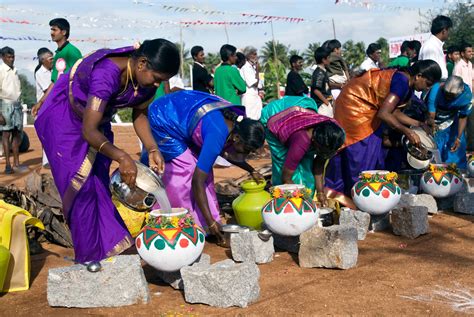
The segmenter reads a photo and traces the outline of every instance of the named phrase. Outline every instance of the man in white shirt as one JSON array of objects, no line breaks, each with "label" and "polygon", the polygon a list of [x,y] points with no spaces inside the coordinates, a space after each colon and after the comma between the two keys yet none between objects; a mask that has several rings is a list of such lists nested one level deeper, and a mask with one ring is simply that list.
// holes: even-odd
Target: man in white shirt
[{"label": "man in white shirt", "polygon": [[367,57],[360,66],[360,69],[366,71],[376,68],[380,68],[381,50],[381,46],[377,43],[371,43],[368,47],[366,51]]},{"label": "man in white shirt", "polygon": [[259,120],[261,116],[262,106],[262,101],[259,95],[258,90],[259,81],[258,62],[257,50],[253,47],[248,46],[244,50],[244,54],[246,59],[245,64],[241,67],[239,71],[241,76],[244,80],[246,84],[247,88],[245,93],[241,95],[241,103],[245,106],[246,112],[246,116],[251,119]]},{"label": "man in white shirt", "polygon": [[[20,134],[23,127],[23,118],[22,108],[19,101],[20,100],[21,88],[20,80],[14,67],[15,53],[13,49],[9,47],[5,47],[1,49],[1,54],[3,62],[0,66],[0,111],[5,120],[5,124],[0,127],[2,131],[2,143],[6,161],[5,174],[12,174],[14,171],[23,172],[26,168],[19,165],[19,156]],[[13,150],[13,169],[10,162],[10,151]],[[12,139],[12,143],[10,145],[10,139]]]},{"label": "man in white shirt", "polygon": [[473,52],[472,45],[468,43],[463,43],[460,47],[460,52],[461,58],[455,65],[453,71],[453,75],[459,76],[459,77],[463,78],[464,83],[468,85],[473,92],[473,85],[474,75],[473,66],[471,60],[473,56]]},{"label": "man in white shirt", "polygon": [[419,60],[425,60],[430,59],[436,61],[440,67],[442,72],[442,79],[446,79],[448,77],[448,73],[446,65],[446,61],[443,49],[444,42],[449,39],[449,30],[452,28],[453,24],[450,18],[442,15],[439,15],[432,21],[431,30],[432,35],[430,37],[422,46],[419,55]]},{"label": "man in white shirt", "polygon": [[[38,50],[37,55],[39,63],[35,70],[34,74],[36,83],[36,96],[37,102],[39,102],[51,84],[51,71],[53,67],[53,53],[47,48],[43,47]],[[49,162],[43,149],[42,166],[49,169]]]}]

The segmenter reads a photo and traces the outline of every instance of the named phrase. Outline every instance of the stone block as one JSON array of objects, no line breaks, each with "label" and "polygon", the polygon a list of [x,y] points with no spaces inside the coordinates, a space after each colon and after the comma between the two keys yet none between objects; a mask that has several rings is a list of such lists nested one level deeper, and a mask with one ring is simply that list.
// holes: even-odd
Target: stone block
[{"label": "stone block", "polygon": [[429,230],[428,215],[428,208],[423,206],[413,206],[409,207],[396,208],[392,210],[391,217],[391,223],[394,235],[400,235],[407,238],[414,239],[423,234],[427,234]]},{"label": "stone block", "polygon": [[474,178],[465,177],[463,180],[463,186],[461,192],[468,193],[474,193]]},{"label": "stone block", "polygon": [[[170,285],[172,288],[181,290],[184,289],[184,285],[182,279],[180,271],[172,272],[157,271],[157,275],[159,279],[160,279],[164,282]],[[192,266],[197,266],[208,267],[210,264],[210,256],[207,254],[202,253],[197,261],[193,263]]]},{"label": "stone block", "polygon": [[455,196],[454,205],[454,211],[457,213],[472,215],[474,215],[474,193],[460,193]]},{"label": "stone block", "polygon": [[119,255],[106,260],[101,261],[102,270],[93,274],[87,270],[85,265],[78,264],[67,267],[57,268],[49,270],[47,282],[47,298],[49,306],[74,307],[84,308],[97,307],[117,307],[141,303],[148,303],[150,298],[148,284],[145,278],[141,265],[140,257],[137,255]]},{"label": "stone block", "polygon": [[[272,235],[274,246],[279,249],[293,253],[298,254],[299,250],[299,236],[283,236],[273,232]],[[263,225],[262,223],[262,230],[266,229],[269,230],[264,223]]]},{"label": "stone block", "polygon": [[366,236],[370,223],[371,216],[368,213],[357,210],[343,209],[340,214],[339,219],[339,225],[346,225],[354,227],[357,229],[358,240],[364,240]]},{"label": "stone block", "polygon": [[395,207],[398,208],[416,206],[423,206],[428,208],[428,213],[430,214],[434,214],[438,213],[438,208],[437,203],[434,197],[428,194],[417,194],[419,195],[411,194],[402,194],[399,204]]},{"label": "stone block", "polygon": [[390,228],[390,220],[389,213],[385,213],[387,214],[377,215],[371,215],[370,222],[369,230],[376,232],[383,231],[384,231]]},{"label": "stone block", "polygon": [[235,261],[244,262],[251,262],[259,264],[272,262],[274,252],[273,237],[270,237],[268,241],[264,241],[258,237],[258,231],[250,231],[248,232],[242,232],[231,235],[231,240],[230,245],[231,249],[232,257]]},{"label": "stone block", "polygon": [[357,243],[358,239],[357,228],[345,225],[335,225],[328,227],[314,227],[300,235],[299,265],[306,268],[318,267],[348,269],[356,266],[358,255],[358,247]]},{"label": "stone block", "polygon": [[439,213],[440,212],[446,211],[450,211],[453,209],[454,205],[454,201],[455,195],[443,198],[435,198],[435,199],[437,203]]},{"label": "stone block", "polygon": [[260,292],[259,282],[260,272],[257,265],[251,262],[237,263],[228,259],[206,267],[200,266],[189,266],[181,269],[181,274],[184,285],[184,293],[186,302],[191,303],[201,303],[216,307],[224,308],[234,306],[243,307],[247,307],[250,303],[254,302],[259,298]]}]

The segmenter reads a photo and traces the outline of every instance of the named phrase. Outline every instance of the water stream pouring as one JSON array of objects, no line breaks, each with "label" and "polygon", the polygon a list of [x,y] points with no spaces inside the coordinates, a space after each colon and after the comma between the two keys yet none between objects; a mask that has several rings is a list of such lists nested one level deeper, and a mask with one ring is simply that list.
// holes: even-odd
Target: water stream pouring
[{"label": "water stream pouring", "polygon": [[137,167],[136,185],[133,189],[123,182],[121,178],[119,169],[116,169],[112,174],[109,187],[114,196],[122,203],[133,210],[142,212],[151,210],[154,204],[158,202],[162,211],[165,213],[171,213],[171,206],[166,193],[165,188],[160,176],[159,176],[146,166],[138,162],[135,162]]}]

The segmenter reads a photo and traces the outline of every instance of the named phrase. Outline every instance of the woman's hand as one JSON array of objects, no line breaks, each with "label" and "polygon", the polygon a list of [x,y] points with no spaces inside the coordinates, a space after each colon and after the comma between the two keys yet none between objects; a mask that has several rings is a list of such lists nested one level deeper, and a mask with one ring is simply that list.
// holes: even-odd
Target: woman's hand
[{"label": "woman's hand", "polygon": [[226,244],[224,236],[221,230],[221,224],[220,224],[216,221],[215,221],[210,225],[208,227],[210,234],[211,234],[217,237],[217,245],[224,247],[226,247]]},{"label": "woman's hand", "polygon": [[42,103],[39,103],[39,102],[35,104],[32,108],[31,113],[33,117],[36,117],[38,113],[40,108],[41,108]]},{"label": "woman's hand", "polygon": [[452,152],[456,152],[459,148],[461,143],[460,138],[456,138],[454,143],[450,150]]},{"label": "woman's hand", "polygon": [[257,183],[257,184],[263,182],[261,183],[265,182],[265,180],[264,176],[257,171],[254,170],[254,171],[250,173],[252,177]]},{"label": "woman's hand", "polygon": [[165,165],[164,163],[164,159],[161,153],[158,149],[156,149],[149,152],[149,157],[150,167],[154,172],[158,174],[162,174],[164,171]]},{"label": "woman's hand", "polygon": [[328,203],[326,195],[325,196],[324,192],[318,192],[316,196],[319,203],[320,203],[321,207],[326,207]]},{"label": "woman's hand", "polygon": [[421,142],[421,140],[417,133],[414,132],[410,130],[408,130],[405,134],[408,139],[410,143],[416,146],[419,146]]},{"label": "woman's hand", "polygon": [[134,188],[135,186],[137,174],[137,168],[135,163],[131,157],[127,154],[121,156],[118,161],[119,163],[119,169],[121,178],[130,188]]},{"label": "woman's hand", "polygon": [[432,135],[433,131],[432,127],[429,124],[422,122],[421,121],[419,126],[429,135]]}]

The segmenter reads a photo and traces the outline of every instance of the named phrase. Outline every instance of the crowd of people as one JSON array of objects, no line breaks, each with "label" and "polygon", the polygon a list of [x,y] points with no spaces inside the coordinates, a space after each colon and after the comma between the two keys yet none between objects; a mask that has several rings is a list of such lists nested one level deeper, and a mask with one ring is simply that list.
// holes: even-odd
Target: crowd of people
[{"label": "crowd of people", "polygon": [[[401,47],[401,55],[385,66],[381,60],[381,46],[375,42],[368,46],[366,59],[355,69],[350,69],[343,56],[340,41],[330,39],[314,51],[315,65],[310,86],[302,79],[303,57],[291,56],[284,97],[263,105],[263,90],[256,48],[248,46],[240,53],[235,46],[224,44],[220,50],[221,63],[212,74],[206,69],[204,47],[193,46],[192,90],[186,90],[178,72],[181,63],[179,51],[175,44],[163,39],[148,40],[134,47],[98,50],[84,57],[69,40],[70,24],[61,18],[50,21],[52,40],[58,45],[55,54],[46,48],[38,50],[38,64],[35,74],[38,102],[32,109],[37,134],[44,148],[43,165],[49,165],[62,200],[64,217],[70,226],[77,262],[97,261],[121,252],[134,243],[112,201],[109,189],[109,168],[112,161],[117,161],[124,183],[134,186],[138,170],[130,155],[114,145],[111,120],[117,110],[126,107],[132,108],[133,126],[143,146],[141,161],[161,175],[172,206],[187,208],[197,222],[222,244],[221,219],[215,191],[212,168],[217,160],[222,159],[247,171],[257,182],[263,178],[245,159],[268,143],[272,154],[272,185],[298,183],[310,188],[323,206],[330,197],[351,208],[350,190],[361,171],[388,168],[397,171],[405,163],[387,154],[400,143],[393,140],[404,135],[415,147],[421,143],[420,137],[410,128],[419,127],[434,133],[443,161],[466,167],[466,129],[472,109],[472,45],[466,42],[449,48],[445,57],[442,45],[448,38],[452,23],[449,17],[439,16],[432,21],[431,36],[423,45],[416,41],[405,41]],[[7,46],[1,50],[4,63],[0,67],[1,130],[6,162],[5,174],[21,171],[18,154],[18,135],[22,128],[19,110],[20,85],[14,64],[14,51]],[[10,162],[10,147],[13,153],[13,167]]]}]

